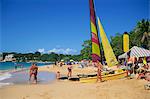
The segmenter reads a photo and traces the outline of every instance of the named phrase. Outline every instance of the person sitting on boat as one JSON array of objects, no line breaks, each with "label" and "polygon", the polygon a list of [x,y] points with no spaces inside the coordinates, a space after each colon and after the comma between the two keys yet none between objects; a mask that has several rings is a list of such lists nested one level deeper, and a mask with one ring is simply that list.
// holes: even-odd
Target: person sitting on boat
[{"label": "person sitting on boat", "polygon": [[30,68],[30,73],[29,71],[30,75],[29,80],[30,81],[32,76],[34,76],[34,80],[36,84],[37,82],[37,78],[38,68],[34,62]]},{"label": "person sitting on boat", "polygon": [[101,76],[102,70],[102,65],[97,59],[95,66],[96,64],[97,70],[97,83],[98,81],[102,82],[102,74]]}]

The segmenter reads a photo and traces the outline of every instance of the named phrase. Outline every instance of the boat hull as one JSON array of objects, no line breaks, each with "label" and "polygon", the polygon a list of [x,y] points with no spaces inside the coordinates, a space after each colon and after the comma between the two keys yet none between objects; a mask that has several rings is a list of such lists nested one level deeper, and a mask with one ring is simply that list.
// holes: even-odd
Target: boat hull
[{"label": "boat hull", "polygon": [[[126,71],[116,74],[111,74],[102,76],[102,81],[113,80],[120,79],[126,77],[127,75]],[[97,81],[97,76],[93,77],[81,78],[80,77],[80,82],[83,83],[93,83]]]}]

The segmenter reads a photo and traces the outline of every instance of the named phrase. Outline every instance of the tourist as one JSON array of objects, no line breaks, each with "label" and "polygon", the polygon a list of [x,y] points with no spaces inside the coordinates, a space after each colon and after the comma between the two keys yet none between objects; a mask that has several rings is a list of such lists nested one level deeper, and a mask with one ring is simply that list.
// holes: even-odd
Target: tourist
[{"label": "tourist", "polygon": [[70,77],[72,76],[72,66],[71,62],[69,62],[68,66],[67,70],[68,68],[68,72],[67,76]]},{"label": "tourist", "polygon": [[102,70],[102,64],[97,60],[96,64],[97,70],[97,82],[100,82],[98,81],[102,82],[102,74],[101,76]]},{"label": "tourist", "polygon": [[132,72],[133,61],[131,57],[129,56],[128,56],[127,69],[127,76],[131,76],[131,75],[133,71]]},{"label": "tourist", "polygon": [[147,71],[145,75],[145,79],[149,82],[150,82],[150,70],[148,71]]},{"label": "tourist", "polygon": [[63,65],[62,61],[61,63],[60,61],[60,67],[64,66]]},{"label": "tourist", "polygon": [[17,70],[17,63],[13,63],[15,64],[15,70]]},{"label": "tourist", "polygon": [[38,68],[34,62],[30,68],[30,72],[29,81],[30,81],[32,76],[34,76],[34,83],[37,83],[37,78]]},{"label": "tourist", "polygon": [[56,76],[57,79],[61,78],[60,77],[60,73],[61,72],[57,71]]}]

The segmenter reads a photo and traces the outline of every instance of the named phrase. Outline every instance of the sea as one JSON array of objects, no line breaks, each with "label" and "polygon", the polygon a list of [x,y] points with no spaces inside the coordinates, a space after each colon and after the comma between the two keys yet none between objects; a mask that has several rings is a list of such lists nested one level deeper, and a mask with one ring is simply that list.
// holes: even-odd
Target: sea
[{"label": "sea", "polygon": [[[28,68],[33,64],[30,62],[0,62],[0,71],[3,70],[10,70],[15,69],[15,66],[18,66],[19,69],[22,65],[23,68]],[[50,63],[41,62],[37,62],[37,66],[49,65],[53,64],[49,62]],[[20,67],[19,68],[19,66],[20,66]]]},{"label": "sea", "polygon": [[[30,62],[0,62],[0,88],[7,85],[22,84],[28,84],[29,80],[28,81],[29,77],[29,67],[33,64]],[[43,84],[43,83],[47,83],[54,80],[56,76],[55,75],[54,73],[46,72],[42,71],[44,72],[39,72],[38,75],[38,83]],[[37,65],[38,67],[47,65],[51,66],[50,65],[54,63],[37,63]],[[14,67],[16,66],[17,68]]]}]

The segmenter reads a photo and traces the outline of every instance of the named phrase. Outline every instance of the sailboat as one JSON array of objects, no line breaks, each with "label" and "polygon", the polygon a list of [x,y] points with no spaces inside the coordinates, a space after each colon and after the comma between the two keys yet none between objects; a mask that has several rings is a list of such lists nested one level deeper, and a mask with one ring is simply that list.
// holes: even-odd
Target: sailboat
[{"label": "sailboat", "polygon": [[[106,61],[108,66],[111,67],[115,66],[119,63],[118,62],[113,51],[111,46],[106,35],[106,33],[105,33],[102,25],[99,18],[96,19],[96,15],[94,7],[94,3],[93,0],[89,0],[90,10],[90,23],[91,33],[92,49],[92,61],[94,62],[98,61],[100,62],[103,60],[101,59],[100,46],[98,33],[98,29],[96,29],[99,27],[99,30],[102,43],[103,48]],[[112,80],[122,78],[126,76],[128,74],[124,71],[120,71],[120,72],[114,74],[102,75],[102,80]],[[92,77],[88,77],[88,76],[86,77],[82,77],[80,78],[80,82],[85,82],[83,83],[90,82],[96,82],[97,80],[97,76]],[[98,21],[98,27],[97,26],[97,19]]]}]

